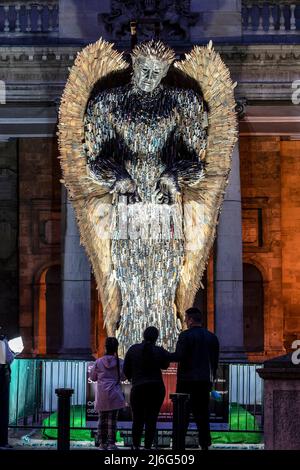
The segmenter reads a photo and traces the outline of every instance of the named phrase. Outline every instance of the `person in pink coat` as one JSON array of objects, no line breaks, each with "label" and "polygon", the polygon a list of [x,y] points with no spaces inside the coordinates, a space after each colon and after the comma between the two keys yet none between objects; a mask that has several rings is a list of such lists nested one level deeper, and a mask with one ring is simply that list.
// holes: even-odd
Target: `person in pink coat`
[{"label": "person in pink coat", "polygon": [[121,385],[121,380],[126,380],[123,371],[123,360],[118,358],[118,340],[113,337],[108,337],[105,344],[106,354],[102,357],[97,359],[90,373],[91,380],[97,382],[95,402],[95,410],[99,412],[98,435],[95,445],[99,445],[99,449],[115,450],[117,448],[115,444],[116,440],[116,433],[118,414],[119,410],[126,406],[125,400]]}]

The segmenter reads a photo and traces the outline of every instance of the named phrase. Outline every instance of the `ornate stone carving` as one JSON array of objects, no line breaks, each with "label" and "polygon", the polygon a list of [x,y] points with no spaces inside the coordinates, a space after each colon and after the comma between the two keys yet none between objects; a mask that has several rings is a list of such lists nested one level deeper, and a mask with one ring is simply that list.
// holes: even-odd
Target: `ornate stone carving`
[{"label": "ornate stone carving", "polygon": [[111,13],[104,13],[100,15],[100,20],[104,23],[107,32],[112,40],[117,41],[128,41],[130,38],[130,21],[137,21],[137,32],[139,40],[145,40],[154,38],[159,30],[159,37],[166,40],[170,43],[178,41],[189,41],[190,35],[190,26],[194,26],[198,22],[199,14],[190,12],[190,0],[164,0],[160,1],[156,0],[128,0],[124,1],[116,0],[111,0]]}]

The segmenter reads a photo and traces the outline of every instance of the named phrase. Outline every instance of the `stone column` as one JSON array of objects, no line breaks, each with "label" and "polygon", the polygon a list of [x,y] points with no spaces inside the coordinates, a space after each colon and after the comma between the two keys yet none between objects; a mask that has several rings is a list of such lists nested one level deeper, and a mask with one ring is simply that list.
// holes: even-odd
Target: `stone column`
[{"label": "stone column", "polygon": [[239,148],[237,143],[234,149],[232,160],[232,167],[218,226],[215,253],[215,331],[220,341],[221,357],[225,360],[241,360],[245,359],[243,343],[243,338],[244,334],[243,329],[243,278],[242,255],[241,201],[239,159]]},{"label": "stone column", "polygon": [[62,191],[62,284],[63,331],[63,342],[61,354],[67,357],[74,358],[85,358],[89,359],[91,351],[90,345],[91,311],[91,274],[90,265],[83,247],[79,244],[79,234],[73,208],[67,197],[65,187]]},{"label": "stone column", "polygon": [[264,367],[257,370],[258,374],[264,381],[264,438],[265,450],[300,450],[300,435],[299,431],[300,413],[300,373],[299,360],[300,352],[295,351],[295,353],[275,358],[264,362]]}]

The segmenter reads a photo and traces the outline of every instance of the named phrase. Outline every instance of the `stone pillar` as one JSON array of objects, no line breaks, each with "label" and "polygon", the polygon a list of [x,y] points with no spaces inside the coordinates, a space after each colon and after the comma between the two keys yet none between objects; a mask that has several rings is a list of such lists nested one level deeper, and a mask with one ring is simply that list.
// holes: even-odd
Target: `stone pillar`
[{"label": "stone pillar", "polygon": [[238,142],[234,149],[232,160],[232,167],[218,226],[215,253],[215,331],[220,341],[221,357],[226,360],[241,360],[245,359],[243,343],[244,343],[243,320],[243,278],[242,255],[241,199],[240,186],[239,155]]},{"label": "stone pillar", "polygon": [[265,450],[300,450],[300,435],[299,431],[300,415],[300,368],[299,364],[293,364],[292,359],[292,354],[288,354],[264,362],[264,367],[257,370],[258,374],[264,381],[264,436]]},{"label": "stone pillar", "polygon": [[91,355],[90,341],[91,315],[91,274],[90,265],[83,247],[79,244],[79,234],[73,208],[67,197],[65,188],[62,188],[62,274],[62,297],[63,319],[63,343],[61,352],[64,356],[72,358],[85,358],[90,359]]}]

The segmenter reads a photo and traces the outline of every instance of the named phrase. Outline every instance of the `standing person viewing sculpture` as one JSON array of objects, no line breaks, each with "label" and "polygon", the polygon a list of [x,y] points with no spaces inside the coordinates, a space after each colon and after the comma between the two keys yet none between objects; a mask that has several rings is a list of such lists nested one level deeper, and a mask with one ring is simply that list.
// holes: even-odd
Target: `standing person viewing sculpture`
[{"label": "standing person viewing sculpture", "polygon": [[137,451],[140,447],[143,430],[145,426],[145,449],[151,449],[155,434],[157,418],[165,396],[166,391],[162,377],[161,369],[167,369],[170,363],[169,354],[166,350],[155,345],[159,335],[157,328],[150,326],[144,331],[143,335],[144,339],[142,343],[136,344],[131,346],[126,354],[124,362],[124,373],[128,380],[131,380],[132,386],[130,396],[130,402],[133,420],[132,425],[132,441],[133,449]]},{"label": "standing person viewing sculpture", "polygon": [[171,360],[178,362],[176,393],[189,393],[189,399],[186,412],[186,419],[184,425],[186,434],[188,427],[190,414],[192,413],[198,430],[199,444],[203,450],[207,450],[211,443],[209,420],[209,409],[210,393],[212,389],[212,384],[216,379],[219,357],[219,342],[217,336],[203,327],[203,316],[199,309],[195,308],[191,308],[186,311],[186,322],[188,329],[180,333],[176,347],[176,352],[170,355]]},{"label": "standing person viewing sculpture", "polygon": [[100,450],[113,450],[117,449],[115,444],[116,440],[116,436],[118,413],[120,409],[124,408],[126,404],[121,385],[121,380],[125,379],[123,372],[123,360],[118,358],[118,342],[116,338],[107,336],[105,344],[105,355],[97,359],[90,373],[90,379],[97,382],[95,398],[95,410],[99,412],[98,431],[96,443]]},{"label": "standing person viewing sculpture", "polygon": [[184,310],[191,304],[200,285],[202,276],[214,238],[217,219],[230,169],[231,153],[236,137],[233,89],[228,70],[210,45],[206,48],[195,47],[185,61],[171,65],[175,58],[174,51],[160,42],[152,41],[136,46],[132,53],[132,80],[124,84],[120,78],[123,72],[130,72],[130,67],[108,43],[101,40],[81,51],[71,72],[60,107],[60,150],[64,179],[78,219],[82,242],[85,246],[92,263],[101,300],[107,333],[118,337],[123,355],[131,344],[139,342],[146,327],[155,323],[159,328],[163,345],[170,349],[174,348],[178,334],[184,323]]}]

